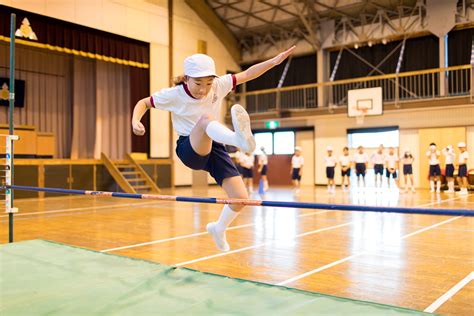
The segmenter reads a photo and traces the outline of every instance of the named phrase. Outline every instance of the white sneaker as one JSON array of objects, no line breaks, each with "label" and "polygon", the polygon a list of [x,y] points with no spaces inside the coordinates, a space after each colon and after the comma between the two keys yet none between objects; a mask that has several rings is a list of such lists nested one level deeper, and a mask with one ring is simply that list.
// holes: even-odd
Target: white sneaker
[{"label": "white sneaker", "polygon": [[455,191],[451,189],[447,189],[449,190],[446,190],[443,192],[448,193],[455,193]]},{"label": "white sneaker", "polygon": [[459,195],[468,195],[468,191],[466,190],[462,190],[458,192],[455,192]]},{"label": "white sneaker", "polygon": [[411,190],[412,193],[415,193],[416,191],[413,187]]},{"label": "white sneaker", "polygon": [[243,107],[238,104],[234,104],[231,109],[231,114],[234,130],[238,138],[238,141],[240,145],[240,149],[244,152],[254,152],[256,145],[255,140],[251,130],[250,119],[249,115]]},{"label": "white sneaker", "polygon": [[436,191],[434,189],[430,189],[430,193],[434,193]]},{"label": "white sneaker", "polygon": [[218,249],[224,252],[230,251],[230,247],[226,240],[226,238],[225,231],[221,233],[219,233],[216,229],[216,222],[212,222],[207,224],[206,229],[208,232],[212,237]]}]

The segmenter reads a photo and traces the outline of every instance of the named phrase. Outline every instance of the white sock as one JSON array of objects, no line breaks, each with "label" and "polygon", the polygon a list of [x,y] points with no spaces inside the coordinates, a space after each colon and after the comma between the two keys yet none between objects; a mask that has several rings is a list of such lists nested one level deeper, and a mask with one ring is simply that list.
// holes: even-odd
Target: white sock
[{"label": "white sock", "polygon": [[430,180],[430,187],[431,191],[434,191],[435,187],[435,183],[434,180]]},{"label": "white sock", "polygon": [[230,145],[237,147],[240,147],[236,133],[217,121],[211,121],[206,128],[206,134],[213,140],[220,143]]},{"label": "white sock", "polygon": [[441,186],[441,182],[439,179],[437,182],[437,190],[439,193]]},{"label": "white sock", "polygon": [[454,181],[452,181],[448,183],[448,188],[450,191],[454,191],[455,187]]},{"label": "white sock", "polygon": [[220,232],[224,232],[227,228],[232,222],[239,214],[239,212],[236,212],[231,209],[229,205],[225,205],[222,210],[219,218],[217,222],[216,223],[216,229]]}]

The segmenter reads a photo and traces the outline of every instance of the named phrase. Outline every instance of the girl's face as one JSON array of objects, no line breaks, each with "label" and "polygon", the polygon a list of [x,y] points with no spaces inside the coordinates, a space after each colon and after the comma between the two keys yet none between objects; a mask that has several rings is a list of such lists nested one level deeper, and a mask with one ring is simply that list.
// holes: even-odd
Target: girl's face
[{"label": "girl's face", "polygon": [[213,76],[208,76],[210,77],[202,77],[196,78],[190,77],[186,77],[185,80],[186,83],[190,93],[197,99],[202,99],[206,97],[210,91],[211,90],[214,78]]}]

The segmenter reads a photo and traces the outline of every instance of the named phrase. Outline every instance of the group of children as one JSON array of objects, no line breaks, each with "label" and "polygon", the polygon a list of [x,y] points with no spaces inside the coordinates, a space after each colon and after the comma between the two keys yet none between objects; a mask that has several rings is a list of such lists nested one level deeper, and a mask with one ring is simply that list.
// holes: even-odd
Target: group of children
[{"label": "group of children", "polygon": [[[253,176],[254,178],[253,170],[255,159],[254,154],[249,152],[241,153],[238,149],[234,155],[235,163],[237,168],[242,176],[243,180],[248,192],[251,193],[253,192]],[[261,175],[261,179],[264,191],[267,191],[269,187],[267,175],[268,169],[268,158],[264,147],[260,148],[261,153],[258,157],[258,167],[257,172]]]},{"label": "group of children", "polygon": [[[449,145],[441,151],[445,157],[445,175],[448,188],[445,192],[448,193],[454,193],[455,183],[454,173],[457,165],[458,169],[458,173],[457,175],[460,188],[459,194],[464,195],[468,195],[468,170],[467,166],[469,155],[466,148],[466,144],[463,142],[459,142],[457,146],[459,150],[459,156],[456,164],[456,153],[453,146]],[[426,154],[429,160],[430,192],[435,192],[440,193],[441,189],[441,171],[439,158],[441,154],[435,143],[431,143]]]},{"label": "group of children", "polygon": [[[253,192],[253,176],[254,178],[253,170],[255,159],[254,155],[250,152],[242,153],[238,150],[234,154],[235,161],[237,168],[241,174],[249,194]],[[295,146],[295,153],[292,157],[291,162],[292,167],[290,171],[290,175],[293,185],[295,191],[299,193],[300,185],[304,162],[304,158],[301,154],[303,149],[299,146]],[[261,147],[257,162],[258,164],[257,171],[260,175],[260,180],[262,183],[264,192],[268,191],[269,185],[267,176],[268,170],[268,157],[263,146]]]},{"label": "group of children", "polygon": [[[334,179],[336,166],[339,164],[341,168],[342,183],[341,184],[343,191],[346,191],[350,184],[351,169],[354,169],[358,182],[358,186],[365,186],[365,178],[369,164],[373,166],[375,177],[375,185],[378,189],[382,187],[384,172],[387,179],[387,185],[389,189],[391,185],[390,179],[393,179],[394,185],[398,187],[399,178],[398,175],[399,165],[402,164],[402,171],[404,178],[404,192],[408,192],[409,189],[414,192],[413,166],[414,158],[409,149],[405,149],[402,157],[400,158],[393,147],[389,148],[388,153],[384,153],[384,146],[380,145],[376,152],[370,156],[365,152],[363,147],[359,146],[356,153],[351,158],[348,147],[344,147],[343,154],[337,159],[333,154],[333,148],[328,145],[325,160],[328,193],[335,193],[335,184]],[[436,184],[436,192],[440,193],[441,187],[441,170],[439,162],[440,153],[437,149],[436,144],[431,143],[427,154],[429,161],[430,191],[435,193],[435,182]],[[468,155],[465,142],[459,142],[458,147],[460,152],[458,162],[458,182],[461,189],[458,194],[467,195],[468,181],[467,167]],[[454,181],[455,161],[456,154],[452,145],[445,147],[442,151],[446,158],[446,162],[445,175],[448,187],[447,193],[454,193]]]}]

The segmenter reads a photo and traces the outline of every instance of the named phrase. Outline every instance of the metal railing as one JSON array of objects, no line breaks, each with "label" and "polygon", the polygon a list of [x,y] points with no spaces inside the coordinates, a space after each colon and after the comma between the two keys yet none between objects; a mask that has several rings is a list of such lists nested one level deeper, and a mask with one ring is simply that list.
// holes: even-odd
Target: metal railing
[{"label": "metal railing", "polygon": [[377,87],[382,87],[384,103],[400,103],[412,101],[450,97],[471,96],[471,102],[474,102],[473,88],[473,67],[469,65],[458,66],[401,73],[358,78],[328,82],[309,84],[239,93],[236,100],[244,106],[250,114],[255,113],[261,113],[334,107],[342,107],[347,106],[348,90]]}]

